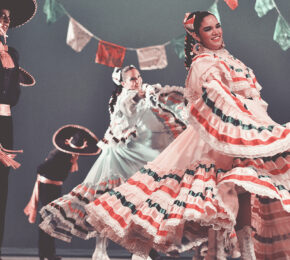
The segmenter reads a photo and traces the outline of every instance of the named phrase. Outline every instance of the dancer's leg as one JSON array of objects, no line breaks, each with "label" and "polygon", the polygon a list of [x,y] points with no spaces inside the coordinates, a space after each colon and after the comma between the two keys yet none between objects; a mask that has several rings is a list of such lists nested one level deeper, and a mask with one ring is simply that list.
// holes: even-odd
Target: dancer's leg
[{"label": "dancer's leg", "polygon": [[110,259],[107,253],[108,239],[104,237],[101,237],[97,236],[96,239],[96,244],[94,252],[92,258],[92,260],[110,260]]},{"label": "dancer's leg", "polygon": [[237,235],[241,252],[241,258],[247,260],[254,260],[256,259],[252,237],[251,220],[251,194],[247,192],[238,195],[239,203],[239,209],[237,219],[237,226],[236,224]]}]

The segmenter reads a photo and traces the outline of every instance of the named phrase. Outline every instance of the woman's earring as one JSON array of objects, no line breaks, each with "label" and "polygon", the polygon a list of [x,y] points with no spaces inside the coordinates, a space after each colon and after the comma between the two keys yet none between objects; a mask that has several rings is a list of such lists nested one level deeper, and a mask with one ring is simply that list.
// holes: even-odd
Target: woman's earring
[{"label": "woman's earring", "polygon": [[223,40],[221,47],[224,48],[225,48],[225,44]]},{"label": "woman's earring", "polygon": [[200,43],[196,43],[195,46],[195,50],[198,51],[200,50]]},{"label": "woman's earring", "polygon": [[198,42],[193,46],[192,51],[193,53],[197,55],[198,54],[199,54],[200,47],[201,47],[199,42]]}]

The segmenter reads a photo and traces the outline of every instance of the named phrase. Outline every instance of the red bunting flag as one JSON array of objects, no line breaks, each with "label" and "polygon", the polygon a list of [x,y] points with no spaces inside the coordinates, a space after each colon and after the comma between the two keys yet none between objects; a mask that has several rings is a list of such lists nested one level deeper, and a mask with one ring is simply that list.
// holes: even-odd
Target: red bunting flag
[{"label": "red bunting flag", "polygon": [[233,10],[237,8],[238,6],[238,0],[224,0],[229,7]]},{"label": "red bunting flag", "polygon": [[98,63],[106,65],[110,67],[122,67],[122,66],[126,51],[126,48],[112,43],[101,40],[98,45],[98,50],[97,50],[95,62]]}]

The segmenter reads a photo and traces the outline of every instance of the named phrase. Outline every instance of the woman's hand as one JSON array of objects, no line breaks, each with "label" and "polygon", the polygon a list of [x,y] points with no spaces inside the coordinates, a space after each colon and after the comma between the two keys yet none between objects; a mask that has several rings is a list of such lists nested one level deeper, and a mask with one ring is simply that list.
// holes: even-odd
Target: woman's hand
[{"label": "woman's hand", "polygon": [[138,91],[138,95],[140,98],[144,98],[145,96],[145,91],[144,91],[140,89]]}]

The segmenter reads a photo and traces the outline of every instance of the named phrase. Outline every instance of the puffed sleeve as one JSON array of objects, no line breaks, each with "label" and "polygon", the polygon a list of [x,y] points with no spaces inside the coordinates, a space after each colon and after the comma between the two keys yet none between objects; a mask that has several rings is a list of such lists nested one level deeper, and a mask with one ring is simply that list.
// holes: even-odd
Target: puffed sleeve
[{"label": "puffed sleeve", "polygon": [[218,78],[221,78],[223,75],[226,80],[223,70],[220,70],[219,65],[217,61],[212,54],[203,54],[196,57],[195,57],[189,70],[186,81],[185,85],[186,85],[185,95],[187,99],[189,102],[196,97],[196,96],[201,94],[202,92],[201,86],[207,81],[211,79],[213,75]]},{"label": "puffed sleeve", "polygon": [[138,119],[137,104],[140,103],[138,96],[138,92],[131,90],[123,89],[121,93],[118,97],[115,107],[114,112],[110,117],[110,126],[105,135],[105,139],[108,140],[111,145],[124,145],[132,138],[136,138],[136,122]]},{"label": "puffed sleeve", "polygon": [[197,56],[192,63],[186,82],[187,94],[189,101],[189,123],[195,127],[205,141],[214,149],[220,152],[231,156],[246,157],[251,158],[265,156],[271,156],[290,149],[290,128],[278,124],[270,120],[261,119],[253,110],[249,110],[242,97],[236,94],[231,90],[230,86],[234,80],[223,63],[213,55],[206,54]]},{"label": "puffed sleeve", "polygon": [[140,99],[138,96],[138,92],[133,90],[125,91],[123,89],[123,91],[119,98],[118,103],[119,110],[127,117],[129,117],[136,112],[136,106]]}]

